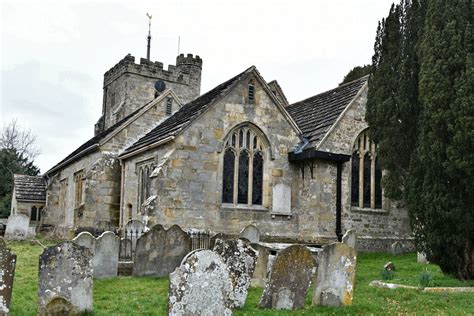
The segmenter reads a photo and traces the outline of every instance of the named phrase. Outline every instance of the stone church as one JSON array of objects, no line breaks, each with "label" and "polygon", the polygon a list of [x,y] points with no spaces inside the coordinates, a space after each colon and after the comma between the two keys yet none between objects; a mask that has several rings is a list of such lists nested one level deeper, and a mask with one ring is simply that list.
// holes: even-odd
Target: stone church
[{"label": "stone church", "polygon": [[355,229],[358,235],[358,248],[366,250],[387,250],[394,241],[411,241],[408,214],[398,202],[384,198],[381,184],[382,172],[377,159],[376,146],[369,138],[365,120],[368,80],[364,77],[290,105],[277,81],[267,83],[254,65],[202,95],[200,89],[202,65],[201,57],[180,54],[175,63],[164,70],[163,64],[142,58],[139,63],[129,54],[104,74],[102,114],[95,126],[95,135],[45,173],[46,197],[40,225],[52,228],[58,236],[69,237],[72,232],[85,229],[113,230],[122,227],[131,219],[143,220],[149,226],[159,223],[166,227],[177,224],[184,229],[236,235],[249,223],[257,226],[264,241],[322,244],[339,239],[346,230]]}]

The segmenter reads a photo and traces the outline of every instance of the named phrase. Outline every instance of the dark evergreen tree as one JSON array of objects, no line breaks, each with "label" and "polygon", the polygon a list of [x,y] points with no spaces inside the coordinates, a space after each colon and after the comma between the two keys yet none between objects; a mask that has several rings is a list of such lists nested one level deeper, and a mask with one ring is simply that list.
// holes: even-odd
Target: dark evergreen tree
[{"label": "dark evergreen tree", "polygon": [[456,274],[460,279],[474,279],[474,273],[474,107],[473,20],[473,4],[471,0],[448,1],[434,0],[428,2],[426,18],[419,54],[421,65],[419,76],[419,97],[422,107],[422,114],[418,124],[420,131],[417,151],[413,158],[410,173],[410,185],[407,199],[414,230],[417,246],[428,254],[430,260],[438,264],[444,272]]},{"label": "dark evergreen tree", "polygon": [[40,171],[35,165],[15,149],[4,149],[0,149],[0,217],[7,217],[10,213],[12,192],[13,190],[13,173],[32,175],[38,175]]},{"label": "dark evergreen tree", "polygon": [[344,77],[343,81],[338,85],[340,85],[353,81],[362,77],[370,74],[371,72],[372,66],[370,65],[365,65],[363,66],[357,66],[350,70],[348,74],[344,76]]}]

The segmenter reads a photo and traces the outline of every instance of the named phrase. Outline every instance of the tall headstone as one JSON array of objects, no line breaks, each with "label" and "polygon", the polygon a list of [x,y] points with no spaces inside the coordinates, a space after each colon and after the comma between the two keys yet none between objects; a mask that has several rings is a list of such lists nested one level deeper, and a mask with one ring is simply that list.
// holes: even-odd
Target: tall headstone
[{"label": "tall headstone", "polygon": [[100,279],[117,276],[118,266],[118,260],[120,243],[120,239],[112,232],[108,231],[103,233],[96,239],[93,235],[88,232],[82,232],[71,241],[90,250],[92,254],[92,263],[94,278]]},{"label": "tall headstone", "polygon": [[94,278],[106,278],[113,277],[117,276],[118,266],[118,258],[119,254],[120,240],[118,236],[114,233],[110,231],[106,231],[99,236],[96,240],[94,248],[93,256],[93,260]]},{"label": "tall headstone", "polygon": [[29,226],[29,222],[30,220],[28,216],[23,214],[11,214],[8,218],[5,233],[5,240],[22,240],[28,238]]},{"label": "tall headstone", "polygon": [[309,249],[304,246],[298,245],[292,245],[281,251],[277,255],[270,274],[270,278],[266,285],[260,301],[259,308],[294,309],[303,308],[307,292],[309,287],[313,269],[315,265],[315,261]]},{"label": "tall headstone", "polygon": [[232,315],[233,299],[233,291],[232,282],[226,265],[223,261],[220,255],[210,250],[204,250],[200,249],[192,252],[185,257],[180,265],[174,272],[170,274],[169,301],[169,315]]},{"label": "tall headstone", "polygon": [[187,233],[182,230],[179,226],[173,225],[169,230],[165,230],[161,225],[154,225],[152,229],[144,234],[137,242],[133,270],[133,275],[138,276],[153,276],[166,277],[178,267],[185,256],[192,250],[191,245],[191,239]]},{"label": "tall headstone", "polygon": [[248,293],[248,289],[251,283],[251,279],[254,272],[257,256],[257,252],[251,248],[249,244],[239,239],[222,240],[218,239],[213,250],[222,257],[224,262],[228,266],[229,275],[232,281],[233,289],[234,307],[239,308],[244,306]]},{"label": "tall headstone", "polygon": [[80,313],[92,311],[93,282],[92,255],[89,249],[78,245],[70,241],[66,241],[56,245],[46,248],[39,258],[38,290],[39,304],[39,315],[58,315]]},{"label": "tall headstone", "polygon": [[268,248],[264,246],[256,244],[254,244],[251,246],[258,250],[258,254],[255,269],[251,281],[252,286],[264,287],[268,280],[267,275],[268,277],[268,270],[267,272],[268,267],[270,252]]},{"label": "tall headstone", "polygon": [[346,244],[350,247],[356,249],[356,240],[357,242],[356,235],[356,231],[352,229],[351,229],[347,231],[342,238],[342,242]]},{"label": "tall headstone", "polygon": [[258,243],[260,240],[260,233],[257,227],[256,226],[251,224],[243,228],[239,236],[248,240],[252,243]]},{"label": "tall headstone", "polygon": [[313,298],[313,305],[332,306],[351,305],[353,294],[356,265],[356,250],[344,243],[333,243],[323,247],[323,250],[318,253],[316,272],[315,286]]},{"label": "tall headstone", "polygon": [[3,238],[0,237],[0,315],[5,315],[9,313],[10,304],[12,295],[13,285],[16,263],[16,255],[11,253],[9,248],[7,248]]}]

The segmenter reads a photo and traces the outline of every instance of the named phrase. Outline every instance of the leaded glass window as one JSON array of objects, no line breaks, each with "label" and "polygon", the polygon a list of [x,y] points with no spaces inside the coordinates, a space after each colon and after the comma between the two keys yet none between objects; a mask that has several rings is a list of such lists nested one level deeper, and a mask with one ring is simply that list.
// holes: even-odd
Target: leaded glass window
[{"label": "leaded glass window", "polygon": [[351,160],[351,205],[353,206],[369,208],[382,208],[382,187],[381,183],[382,179],[382,170],[377,159],[376,152],[376,146],[370,139],[366,130],[356,139]]},{"label": "leaded glass window", "polygon": [[263,205],[263,186],[264,164],[264,149],[262,146],[261,134],[249,125],[243,125],[231,132],[226,139],[225,146],[223,168],[223,180],[222,203],[246,205]]}]

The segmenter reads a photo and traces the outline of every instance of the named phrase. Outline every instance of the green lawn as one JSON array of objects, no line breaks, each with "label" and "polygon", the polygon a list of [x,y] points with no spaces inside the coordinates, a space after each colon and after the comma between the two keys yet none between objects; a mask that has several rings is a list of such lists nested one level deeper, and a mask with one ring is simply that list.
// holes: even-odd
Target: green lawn
[{"label": "green lawn", "polygon": [[[368,286],[369,282],[376,279],[381,279],[381,270],[384,264],[389,261],[394,262],[397,270],[394,277],[390,282],[418,286],[419,274],[426,269],[432,273],[434,286],[474,286],[474,281],[464,282],[443,275],[437,266],[416,264],[416,254],[409,254],[397,257],[386,254],[366,254],[362,253],[358,258],[353,306],[343,308],[333,308],[311,307],[311,290],[308,295],[305,308],[297,312],[268,310],[259,310],[257,306],[262,292],[261,288],[251,288],[245,307],[241,310],[235,310],[235,315],[281,315],[300,314],[304,315],[325,314],[337,315],[358,314],[394,315],[399,313],[418,314],[434,314],[465,315],[474,314],[474,293],[449,294],[427,293],[410,290],[390,290],[373,288]],[[163,278],[152,278],[118,277],[111,279],[94,281],[94,315],[165,315],[167,311],[167,302],[168,280]],[[11,308],[11,315],[35,315],[37,303],[37,273],[38,257],[42,250],[41,246],[28,243],[15,242],[8,244],[17,255],[17,264]]]}]

